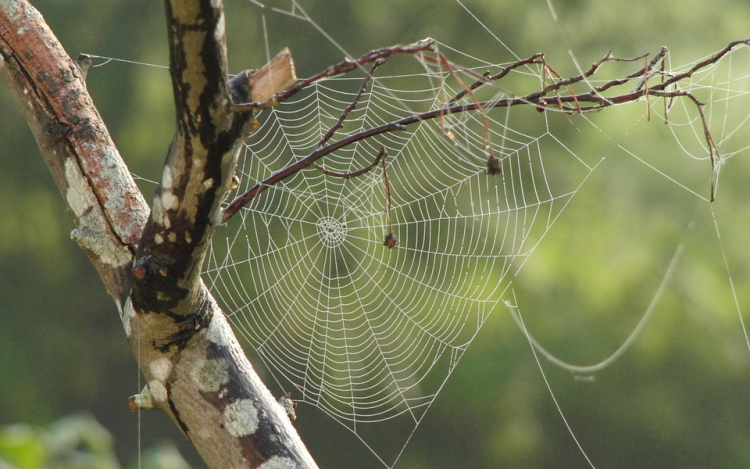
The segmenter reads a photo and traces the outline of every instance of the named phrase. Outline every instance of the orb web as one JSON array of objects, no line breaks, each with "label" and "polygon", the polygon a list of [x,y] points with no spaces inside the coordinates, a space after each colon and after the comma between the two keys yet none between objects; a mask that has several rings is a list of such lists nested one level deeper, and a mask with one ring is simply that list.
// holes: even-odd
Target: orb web
[{"label": "orb web", "polygon": [[[490,313],[497,308],[513,276],[593,168],[551,135],[544,117],[526,133],[507,127],[507,111],[486,116],[465,114],[416,123],[405,130],[369,138],[326,157],[321,164],[328,174],[313,166],[264,191],[216,235],[206,270],[208,282],[237,330],[260,356],[284,392],[291,392],[295,401],[314,405],[354,432],[388,466],[401,448],[394,440],[405,444]],[[259,115],[260,128],[248,139],[238,173],[243,191],[312,151],[355,96],[362,78],[332,79],[316,85],[313,91]],[[423,62],[419,73],[377,76],[334,138],[342,138],[412,113],[441,106],[443,97],[462,91],[446,72]],[[388,151],[383,164],[355,178],[334,177],[329,174],[353,172],[370,164],[382,146]],[[503,175],[487,174],[486,131],[503,166]],[[392,232],[398,241],[394,248],[384,245],[385,237]],[[565,178],[548,176],[565,166]],[[379,447],[385,433],[390,441]]]},{"label": "orb web", "polygon": [[[626,121],[647,122],[651,115],[666,122],[681,150],[673,159],[648,157],[629,140],[621,121],[588,114],[566,118],[552,107],[455,114],[410,125],[405,131],[381,134],[340,149],[318,162],[329,174],[313,166],[264,191],[216,235],[208,261],[206,279],[234,325],[272,374],[279,394],[290,392],[295,401],[316,407],[355,433],[385,466],[392,466],[491,312],[501,308],[516,273],[605,157],[632,159],[679,189],[707,202],[707,183],[693,178],[697,167],[683,164],[686,154],[705,166],[709,159],[703,123],[688,100],[671,100],[662,108],[647,101],[635,115],[629,106]],[[434,61],[416,64],[412,56],[380,68],[362,97],[357,98],[363,75],[330,79],[259,116],[261,126],[246,144],[238,171],[244,191],[316,149],[344,111],[358,98],[332,142],[425,110],[438,109],[480,75],[503,69],[504,64],[485,62],[439,42],[439,47],[462,65],[447,71]],[[713,94],[731,90],[733,100],[744,94],[711,66],[680,85],[694,93],[710,92],[707,124],[715,134],[724,160],[745,149],[731,149],[724,141],[734,133],[712,122]],[[537,64],[514,68],[499,85],[466,94],[457,105],[517,96],[548,73]],[[329,175],[354,172],[369,165],[383,147],[387,174],[378,166],[358,177],[340,178]],[[487,144],[501,161],[503,174],[492,176],[487,173]],[[587,133],[598,148],[581,149],[570,143],[578,133]],[[286,14],[313,24],[296,1]],[[589,76],[585,86],[607,86],[611,76]],[[398,241],[394,248],[383,245],[391,231]],[[692,69],[696,63],[672,70],[672,74]],[[544,351],[522,326],[532,346]]]}]

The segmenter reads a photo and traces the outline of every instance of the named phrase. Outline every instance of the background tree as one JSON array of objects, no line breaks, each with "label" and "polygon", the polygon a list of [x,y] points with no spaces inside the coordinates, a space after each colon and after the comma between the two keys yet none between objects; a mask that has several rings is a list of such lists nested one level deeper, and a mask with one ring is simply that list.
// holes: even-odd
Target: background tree
[{"label": "background tree", "polygon": [[[92,372],[98,365],[88,350],[92,347],[106,354],[113,350],[112,342],[126,352],[120,324],[112,317],[96,313],[100,309],[111,308],[94,276],[84,283],[74,279],[73,273],[84,268],[86,259],[78,258],[75,249],[59,250],[54,248],[64,243],[69,225],[55,194],[24,190],[29,193],[21,201],[10,196],[2,198],[28,207],[5,217],[3,266],[14,273],[3,285],[15,294],[5,294],[9,327],[18,321],[21,332],[13,335],[26,341],[38,324],[51,324],[52,332],[46,333],[44,343],[27,354],[18,354],[17,339],[2,340],[4,345],[15,352],[2,354],[13,359],[0,361],[9,371],[2,376],[13,376],[14,384],[5,388],[8,411],[0,413],[9,421],[26,420],[43,421],[68,409],[92,408],[100,418],[112,422],[132,422],[130,415],[104,416],[127,411],[116,403],[138,390],[118,391],[103,404],[92,404],[93,396],[103,387],[122,388],[121,380],[91,378],[106,375],[103,370]],[[583,383],[574,383],[562,372],[554,384],[560,396],[588,403],[572,413],[581,415],[578,430],[594,442],[601,430],[620,430],[623,421],[635,421],[622,432],[610,452],[608,444],[592,444],[606,461],[618,452],[650,447],[640,438],[657,430],[657,426],[644,417],[632,417],[632,407],[640,407],[647,415],[652,405],[666,410],[670,416],[689,415],[701,423],[687,426],[694,438],[700,438],[700,443],[686,445],[688,437],[681,434],[658,442],[659,451],[639,451],[641,458],[660,458],[673,464],[679,461],[689,464],[717,463],[717,455],[707,448],[725,448],[720,452],[732,462],[743,460],[736,444],[746,428],[739,403],[731,405],[732,389],[743,387],[745,362],[741,357],[737,365],[729,365],[716,354],[737,355],[736,340],[714,340],[701,332],[708,323],[716,335],[735,337],[739,330],[732,314],[706,318],[664,314],[650,329],[641,346],[621,366],[622,375],[612,370],[598,380],[599,391],[611,397],[605,400]],[[608,330],[615,318],[628,318],[634,302],[641,304],[654,292],[634,280],[644,272],[644,264],[618,269],[623,278],[635,279],[629,284],[621,281],[623,294],[592,287],[597,266],[592,241],[601,242],[603,253],[612,253],[611,244],[619,244],[631,260],[639,261],[644,257],[659,257],[647,248],[630,243],[627,226],[643,227],[660,220],[652,229],[663,233],[657,242],[672,246],[668,234],[682,239],[685,218],[674,221],[675,207],[653,203],[664,199],[658,185],[649,180],[640,184],[633,178],[598,208],[591,203],[568,212],[568,221],[555,228],[569,234],[549,239],[537,256],[541,265],[527,264],[520,280],[525,289],[553,291],[551,296],[537,296],[539,304],[526,309],[546,311],[530,327],[551,329],[549,341],[559,341],[559,347],[573,354],[585,354],[587,348],[596,348],[597,342],[582,332],[586,346],[566,344],[578,342],[574,333],[559,335],[560,323],[570,330],[569,310],[590,312],[588,328]],[[448,465],[461,461],[468,451],[479,466],[484,459],[488,468],[495,466],[500,457],[538,467],[569,455],[574,462],[580,459],[564,431],[555,430],[561,424],[545,394],[522,338],[507,319],[498,318],[482,333],[487,339],[478,341],[428,418],[433,438],[441,439],[440,428],[450,431],[447,425],[433,423],[442,418],[465,423],[464,445],[441,444],[450,454],[434,456]],[[670,12],[669,20],[647,8],[618,12],[616,5],[591,6],[569,10],[557,5],[561,28],[569,31],[583,24],[609,29],[608,35],[596,33],[580,38],[567,34],[570,44],[560,49],[556,58],[566,58],[566,48],[573,50],[581,63],[590,62],[611,48],[623,55],[635,55],[668,44],[676,55],[672,61],[689,60],[711,52],[742,33],[732,31],[732,22],[743,15],[724,15],[721,11],[738,11],[746,6],[729,3],[727,7],[703,11],[701,5]],[[154,123],[142,118],[144,106],[157,106],[171,100],[166,76],[145,80],[151,70],[113,69],[103,68],[96,72],[117,77],[116,87],[124,92],[132,85],[137,110],[115,110],[116,93],[104,90],[92,79],[90,85],[110,127],[125,122],[114,136],[136,173],[158,177],[159,170],[145,169],[154,158],[155,142],[168,145],[172,129],[152,129]],[[383,6],[372,10],[342,8],[342,4],[333,2],[309,13],[325,20],[326,30],[338,37],[345,37],[336,25],[358,25],[370,34],[368,42],[353,36],[349,48],[362,52],[383,45],[417,39],[440,32],[471,31],[466,39],[481,35],[476,26],[468,27],[446,19],[460,16],[448,14],[456,4],[448,2],[440,8],[412,6],[406,10],[383,2]],[[119,38],[118,45],[102,54],[135,57],[116,47],[143,47],[145,61],[166,63],[160,26],[161,13],[155,5],[106,4],[111,20],[94,19],[95,9],[87,7],[78,13],[68,5],[76,21],[66,20],[56,5],[38,4],[62,36],[67,27],[82,24],[65,44],[85,44],[67,47],[73,52],[98,50],[102,36]],[[521,55],[542,50],[554,58],[553,39],[541,31],[551,30],[553,38],[558,37],[544,2],[518,10],[493,3],[473,5],[483,18],[499,18],[492,29],[507,31],[511,47]],[[58,271],[66,282],[83,290],[75,309],[92,311],[81,321],[73,321],[68,313],[49,318],[48,308],[36,304],[47,294],[58,303],[62,292],[71,289],[47,276]],[[3,187],[13,195],[25,187],[35,187],[49,179],[45,169],[33,165],[34,159],[2,158],[3,165],[18,166],[17,177],[6,176]],[[305,54],[304,43],[310,39],[290,38],[300,70],[315,71],[341,58],[336,52],[323,50]],[[677,311],[706,311],[701,305],[714,304],[716,311],[726,311],[724,304],[715,304],[715,296],[699,293],[688,308],[676,298]],[[427,448],[435,446],[419,431],[406,459],[430,461]],[[88,323],[98,334],[84,334],[88,343],[65,343],[64,330],[79,330]],[[580,229],[581,217],[598,211],[609,213],[607,217],[597,217],[597,234]],[[34,154],[35,150],[22,150],[18,138],[2,137],[6,155]],[[333,426],[317,442],[315,433],[307,440],[312,447],[347,437]],[[714,24],[726,25],[720,30],[727,36],[707,41],[699,32]],[[51,358],[83,349],[82,358],[69,357],[63,362],[77,365],[61,367]],[[732,207],[731,175],[724,178],[724,207]],[[312,411],[298,423],[304,435],[306,425],[320,425]],[[18,369],[39,368],[44,380],[34,381]],[[589,201],[610,184],[604,179],[591,186]],[[735,227],[725,227],[724,237],[747,232],[738,220]],[[486,49],[486,45],[470,45],[442,39],[470,51]],[[407,38],[397,28],[413,28],[416,23],[429,30],[412,32]],[[701,269],[709,278],[725,287],[715,269]],[[9,136],[20,132],[15,120],[3,126]],[[615,162],[608,171],[616,181],[624,174]],[[601,344],[611,346],[618,342],[612,334],[600,336]],[[486,357],[497,357],[500,369],[486,369]],[[702,267],[716,262],[716,251],[706,251],[707,262],[696,264]],[[566,252],[583,252],[573,264],[564,262]],[[134,383],[136,374],[129,358],[119,358],[125,369],[131,370]],[[232,63],[263,63],[261,54],[251,60],[233,59]],[[35,272],[34,282],[23,282],[22,270]],[[680,285],[692,285],[696,277],[684,273]],[[236,55],[253,49],[244,45],[230,48]],[[34,367],[25,364],[35,354],[44,354]],[[229,31],[233,22],[248,21],[240,14],[230,17]],[[630,17],[634,26],[618,24],[617,18]],[[641,392],[622,395],[617,389],[632,389],[631,385]],[[659,151],[653,139],[643,143],[652,151]],[[121,445],[135,445],[132,437],[119,439]],[[73,389],[52,392],[60,382]],[[36,417],[28,410],[27,401],[35,402]],[[52,224],[64,227],[53,234],[52,230],[42,229]],[[646,378],[642,385],[633,384],[634,375]],[[140,8],[137,14],[125,15],[125,8]],[[143,11],[154,11],[154,20],[142,17]],[[104,306],[95,306],[91,297],[105,300]],[[54,396],[61,401],[58,409],[47,396]],[[137,36],[144,42],[122,40],[130,35]],[[709,247],[716,245],[705,239],[697,244]],[[473,380],[469,377],[489,375],[492,379]],[[160,424],[147,422],[147,433]],[[564,70],[558,64],[558,71],[574,73],[574,67]],[[580,396],[598,396],[593,403]],[[540,447],[555,447],[556,451],[540,451]],[[695,389],[685,397],[680,389]],[[463,437],[452,433],[444,441]],[[433,14],[442,24],[430,23]],[[623,45],[618,49],[615,38],[622,39]],[[689,362],[681,359],[687,355],[696,358]],[[46,345],[56,352],[43,353]],[[704,431],[714,425],[722,430]],[[686,426],[675,422],[674,426],[685,430]],[[669,30],[673,24],[685,29]],[[326,9],[338,9],[336,16]],[[623,462],[634,463],[629,455]],[[272,35],[281,30],[270,27]],[[91,340],[101,341],[101,345],[91,344]],[[637,236],[652,236],[650,231]],[[130,73],[144,76],[129,78]],[[620,304],[619,308],[602,304]],[[581,297],[572,294],[580,289]],[[33,395],[46,396],[30,400]],[[731,174],[742,174],[738,168]],[[11,109],[4,101],[3,109]]]}]

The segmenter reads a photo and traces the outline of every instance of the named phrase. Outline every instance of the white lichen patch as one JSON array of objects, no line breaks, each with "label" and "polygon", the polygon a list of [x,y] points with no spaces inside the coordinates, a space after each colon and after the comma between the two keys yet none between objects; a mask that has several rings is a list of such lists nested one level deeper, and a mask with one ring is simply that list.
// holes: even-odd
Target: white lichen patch
[{"label": "white lichen patch", "polygon": [[177,196],[173,192],[169,190],[165,190],[161,195],[161,206],[163,210],[176,210],[179,204],[179,200]]},{"label": "white lichen patch", "polygon": [[226,341],[222,333],[221,327],[218,323],[218,321],[214,319],[211,323],[208,329],[207,335],[207,339],[211,342],[218,345],[226,345]]},{"label": "white lichen patch", "polygon": [[[162,209],[161,204],[160,198],[156,197],[155,197],[153,201],[153,207],[152,209],[153,213],[158,214],[162,214],[164,213]],[[156,220],[154,221],[161,222],[161,220],[160,220]]]},{"label": "white lichen patch", "polygon": [[160,381],[165,382],[169,376],[172,370],[172,364],[170,360],[166,358],[159,358],[150,363],[149,368],[152,375],[155,379]]},{"label": "white lichen patch", "polygon": [[225,33],[225,20],[223,12],[222,13],[218,20],[217,25],[214,32],[214,39],[218,42],[223,41]]},{"label": "white lichen patch", "polygon": [[184,235],[185,241],[189,244],[193,243],[192,242],[192,238],[189,232],[185,232],[185,237]]},{"label": "white lichen patch", "polygon": [[208,179],[203,181],[203,184],[206,189],[210,189],[213,187],[214,183],[213,177]]},{"label": "white lichen patch", "polygon": [[121,318],[126,335],[129,339],[132,333],[132,323],[136,317],[136,313],[132,304],[131,298],[128,297],[121,313]]},{"label": "white lichen patch", "polygon": [[226,359],[221,358],[202,360],[191,372],[191,377],[199,391],[204,392],[218,392],[220,388],[229,382],[229,373],[228,371],[229,365]]},{"label": "white lichen patch", "polygon": [[80,172],[75,160],[68,158],[65,162],[65,178],[68,184],[68,188],[65,195],[68,205],[75,215],[80,218],[88,210],[90,206],[96,203],[91,192],[88,189],[88,184]]},{"label": "white lichen patch", "polygon": [[165,385],[161,382],[157,380],[153,380],[148,383],[148,387],[150,392],[153,399],[157,401],[162,402],[166,401],[167,397],[167,390]]},{"label": "white lichen patch", "polygon": [[224,218],[225,213],[224,210],[220,209],[215,211],[215,216],[213,222],[213,226],[217,226],[217,227],[222,225],[225,223]]},{"label": "white lichen patch", "polygon": [[175,232],[170,232],[168,235],[168,240],[172,243],[176,242],[177,237]]},{"label": "white lichen patch", "polygon": [[157,232],[154,236],[154,242],[158,245],[162,244],[164,241],[164,239],[162,235],[158,233]]},{"label": "white lichen patch", "polygon": [[295,469],[299,466],[292,460],[286,457],[274,456],[257,468],[260,469]]},{"label": "white lichen patch", "polygon": [[223,413],[225,421],[225,427],[230,434],[235,437],[240,437],[252,434],[257,430],[259,424],[258,411],[251,399],[240,399],[228,405],[225,409]]},{"label": "white lichen patch", "polygon": [[162,177],[161,186],[165,188],[169,188],[173,187],[173,183],[172,170],[173,172],[171,165],[168,164],[164,166]]}]

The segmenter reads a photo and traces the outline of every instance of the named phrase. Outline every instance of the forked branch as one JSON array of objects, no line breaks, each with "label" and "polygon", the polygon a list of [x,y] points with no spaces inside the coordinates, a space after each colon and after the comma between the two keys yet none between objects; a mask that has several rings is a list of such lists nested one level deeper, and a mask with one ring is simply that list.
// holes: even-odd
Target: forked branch
[{"label": "forked branch", "polygon": [[261,71],[244,73],[230,81],[227,74],[224,17],[221,0],[166,0],[170,63],[178,127],[150,210],[112,141],[84,85],[85,68],[71,60],[41,16],[27,0],[0,1],[0,76],[8,85],[27,120],[77,227],[70,235],[85,250],[117,306],[127,337],[148,384],[131,401],[132,408],[163,410],[194,445],[210,468],[296,467],[317,468],[288,417],[251,367],[220,308],[199,276],[206,248],[221,214],[221,202],[231,182],[239,149],[253,124],[252,115],[229,112],[231,100],[265,99],[284,88],[294,73],[289,59],[282,56]]}]

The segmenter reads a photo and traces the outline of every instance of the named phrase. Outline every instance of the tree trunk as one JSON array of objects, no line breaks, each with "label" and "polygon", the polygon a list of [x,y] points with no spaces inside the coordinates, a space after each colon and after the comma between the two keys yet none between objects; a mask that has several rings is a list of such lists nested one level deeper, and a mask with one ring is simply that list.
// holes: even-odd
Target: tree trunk
[{"label": "tree trunk", "polygon": [[226,319],[199,276],[212,233],[223,217],[220,204],[230,184],[240,146],[252,126],[252,113],[230,113],[230,105],[251,100],[253,81],[246,72],[230,82],[227,77],[223,8],[220,0],[166,0],[171,72],[177,116],[177,129],[150,212],[121,158],[87,92],[84,81],[86,64],[71,61],[38,12],[25,0],[0,0],[0,73],[20,106],[76,224],[71,237],[86,251],[120,313],[124,328],[148,384],[140,394],[130,399],[133,407],[162,409],[196,447],[210,468],[260,467],[317,467],[281,406],[276,402],[248,362]]}]

